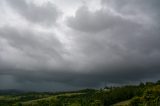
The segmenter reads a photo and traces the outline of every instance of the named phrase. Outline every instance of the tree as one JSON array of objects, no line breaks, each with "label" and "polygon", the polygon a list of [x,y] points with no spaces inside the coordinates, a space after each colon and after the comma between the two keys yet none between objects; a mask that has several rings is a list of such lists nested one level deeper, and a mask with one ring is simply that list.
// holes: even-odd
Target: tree
[{"label": "tree", "polygon": [[159,80],[155,83],[158,85],[160,85],[160,80]]}]

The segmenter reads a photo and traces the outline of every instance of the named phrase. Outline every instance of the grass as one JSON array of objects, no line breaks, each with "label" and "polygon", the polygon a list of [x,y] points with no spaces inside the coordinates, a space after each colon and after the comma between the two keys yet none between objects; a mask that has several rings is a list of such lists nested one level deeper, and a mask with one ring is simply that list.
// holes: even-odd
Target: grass
[{"label": "grass", "polygon": [[[53,100],[51,101],[56,101],[58,96],[66,96],[66,97],[78,95],[84,94],[86,93],[63,93],[65,94],[60,94],[56,95],[43,98],[34,100],[27,101],[25,102],[20,102],[23,104],[33,104],[39,101],[47,100],[48,101]],[[80,105],[76,103],[72,103],[74,104],[71,104],[71,106],[78,106]]]},{"label": "grass", "polygon": [[127,101],[124,101],[117,103],[111,106],[129,106],[130,100],[125,100]]}]

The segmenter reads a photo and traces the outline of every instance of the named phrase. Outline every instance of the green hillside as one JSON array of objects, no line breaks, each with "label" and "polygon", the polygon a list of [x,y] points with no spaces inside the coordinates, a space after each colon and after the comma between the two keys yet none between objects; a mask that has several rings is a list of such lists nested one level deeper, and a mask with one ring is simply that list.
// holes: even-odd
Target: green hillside
[{"label": "green hillside", "polygon": [[155,82],[157,83],[148,82],[144,83],[140,83],[139,85],[128,85],[120,87],[106,87],[98,90],[92,89],[86,89],[78,91],[62,92],[53,93],[51,92],[31,92],[27,93],[23,92],[19,93],[10,93],[12,94],[6,93],[0,93],[0,106],[160,106],[160,81]]}]

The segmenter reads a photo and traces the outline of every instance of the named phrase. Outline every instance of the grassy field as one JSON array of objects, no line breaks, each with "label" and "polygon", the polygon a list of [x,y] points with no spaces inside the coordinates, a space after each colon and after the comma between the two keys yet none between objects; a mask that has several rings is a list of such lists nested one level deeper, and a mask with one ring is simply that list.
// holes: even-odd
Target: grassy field
[{"label": "grassy field", "polygon": [[[85,93],[63,93],[65,94],[60,94],[52,96],[51,94],[51,96],[39,99],[27,101],[25,102],[20,102],[24,105],[28,105],[35,104],[40,101],[52,101],[52,103],[57,101],[58,100],[57,97],[63,96],[67,98],[67,97],[76,96],[84,94]],[[70,106],[77,106],[77,103],[74,103]]]},{"label": "grassy field", "polygon": [[123,101],[112,105],[113,106],[129,106],[129,104],[131,100],[125,100],[127,101]]},{"label": "grassy field", "polygon": [[60,106],[64,104],[68,106],[80,106],[79,99],[81,96],[87,94],[84,92],[65,92],[63,93],[48,93],[50,94],[46,93],[28,93],[13,95],[1,95],[0,98],[0,106]]}]

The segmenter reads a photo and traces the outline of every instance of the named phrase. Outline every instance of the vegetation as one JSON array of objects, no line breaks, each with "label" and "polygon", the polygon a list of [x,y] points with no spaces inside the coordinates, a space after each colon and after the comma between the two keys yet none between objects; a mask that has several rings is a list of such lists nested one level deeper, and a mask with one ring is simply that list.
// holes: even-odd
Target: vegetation
[{"label": "vegetation", "polygon": [[160,106],[160,81],[155,82],[157,83],[148,82],[144,83],[140,83],[139,85],[130,85],[119,87],[106,87],[100,90],[88,89],[78,91],[62,92],[53,93],[47,92],[40,93],[32,92],[28,93],[24,92],[4,92],[0,91],[0,106]]}]

